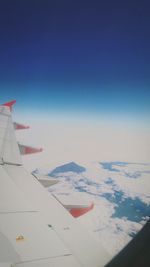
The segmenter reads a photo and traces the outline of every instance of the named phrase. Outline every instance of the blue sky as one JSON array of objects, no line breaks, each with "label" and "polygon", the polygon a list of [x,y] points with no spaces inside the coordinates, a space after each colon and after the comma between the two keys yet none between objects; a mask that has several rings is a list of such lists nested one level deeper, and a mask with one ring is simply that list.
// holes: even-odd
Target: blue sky
[{"label": "blue sky", "polygon": [[0,35],[1,39],[0,46],[0,103],[14,99],[18,100],[14,114],[17,120],[24,122],[33,126],[29,133],[17,133],[18,140],[28,143],[43,146],[44,152],[28,162],[31,168],[46,164],[60,162],[84,160],[100,160],[149,161],[150,155],[149,144],[150,91],[150,37],[149,32],[150,26],[149,1],[93,1],[72,1],[68,0],[42,1],[33,1],[8,0],[0,2]]},{"label": "blue sky", "polygon": [[0,4],[0,21],[3,26],[0,30],[1,37],[0,66],[0,80],[1,102],[14,98],[18,100],[18,105],[23,108],[34,109],[38,110],[37,106],[41,106],[41,110],[59,113],[57,112],[75,113],[79,114],[84,113],[96,115],[103,113],[117,115],[119,113],[134,118],[139,116],[148,117],[150,113],[150,92],[149,88],[150,84],[149,74],[150,68],[150,54],[149,49],[150,45],[149,26],[150,28],[149,7],[149,1],[136,2],[135,1],[119,1],[103,3],[96,1],[20,1],[6,1]]}]

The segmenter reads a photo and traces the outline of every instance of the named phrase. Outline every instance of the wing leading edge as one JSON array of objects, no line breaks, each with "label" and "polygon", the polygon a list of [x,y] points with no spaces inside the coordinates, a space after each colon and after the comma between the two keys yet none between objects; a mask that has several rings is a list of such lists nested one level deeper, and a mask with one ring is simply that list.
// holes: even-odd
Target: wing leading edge
[{"label": "wing leading edge", "polygon": [[59,202],[56,198],[51,195],[39,182],[35,177],[27,172],[22,165],[18,144],[15,137],[14,128],[11,116],[11,110],[12,104],[6,103],[0,107],[0,248],[0,266],[17,267],[57,267],[61,266],[84,267],[96,267],[104,266],[110,259],[110,257],[102,246],[94,240],[91,236],[79,222],[73,218]]}]

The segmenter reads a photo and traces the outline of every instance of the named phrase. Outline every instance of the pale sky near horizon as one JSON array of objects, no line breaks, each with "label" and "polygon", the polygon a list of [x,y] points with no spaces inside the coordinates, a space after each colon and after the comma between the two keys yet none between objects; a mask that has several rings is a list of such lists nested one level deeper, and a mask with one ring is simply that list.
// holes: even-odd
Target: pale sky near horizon
[{"label": "pale sky near horizon", "polygon": [[136,124],[134,124],[130,121],[115,122],[115,123],[110,120],[103,120],[95,121],[91,119],[85,120],[82,118],[78,120],[59,116],[57,118],[52,116],[48,117],[43,117],[36,115],[28,117],[27,115],[15,114],[15,119],[19,118],[19,122],[30,124],[31,128],[28,130],[16,131],[17,139],[23,143],[39,147],[43,147],[43,152],[38,154],[23,156],[23,161],[26,167],[30,170],[37,168],[43,168],[48,169],[72,161],[83,164],[93,161],[114,161],[139,162],[143,163],[145,162],[150,163],[150,141],[149,136],[150,132],[150,128]]}]

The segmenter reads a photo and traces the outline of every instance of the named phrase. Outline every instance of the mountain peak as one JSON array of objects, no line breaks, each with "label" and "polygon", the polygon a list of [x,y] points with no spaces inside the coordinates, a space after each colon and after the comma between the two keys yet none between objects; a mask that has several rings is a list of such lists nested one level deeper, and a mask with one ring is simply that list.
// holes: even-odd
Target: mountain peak
[{"label": "mountain peak", "polygon": [[49,173],[50,176],[54,176],[58,174],[58,173],[73,172],[77,173],[81,173],[87,170],[83,167],[79,165],[74,162],[70,162],[70,163],[65,164],[57,167]]}]

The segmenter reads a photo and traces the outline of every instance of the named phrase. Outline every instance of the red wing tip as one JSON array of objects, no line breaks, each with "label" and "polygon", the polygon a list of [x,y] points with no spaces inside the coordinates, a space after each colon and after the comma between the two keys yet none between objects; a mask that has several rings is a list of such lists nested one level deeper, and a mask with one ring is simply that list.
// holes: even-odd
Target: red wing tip
[{"label": "red wing tip", "polygon": [[31,126],[21,124],[16,122],[14,122],[14,126],[15,130],[29,129],[30,127]]},{"label": "red wing tip", "polygon": [[29,129],[30,127],[31,126],[21,125],[17,127],[19,128],[17,129]]},{"label": "red wing tip", "polygon": [[12,101],[4,103],[2,106],[6,106],[10,108],[10,110],[12,110],[12,106],[16,103],[16,100],[12,100]]},{"label": "red wing tip", "polygon": [[44,151],[43,150],[43,148],[36,148],[30,147],[26,147],[25,154],[36,153]]},{"label": "red wing tip", "polygon": [[81,216],[92,210],[94,207],[94,203],[93,202],[91,203],[90,204],[88,207],[84,208],[74,208],[70,210],[71,215],[76,218]]}]

